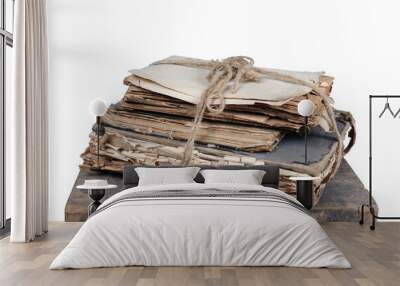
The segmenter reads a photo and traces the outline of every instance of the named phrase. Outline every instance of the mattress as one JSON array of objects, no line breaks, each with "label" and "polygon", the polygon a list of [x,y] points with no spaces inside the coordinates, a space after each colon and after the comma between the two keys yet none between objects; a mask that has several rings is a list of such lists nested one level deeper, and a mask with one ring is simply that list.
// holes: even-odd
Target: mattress
[{"label": "mattress", "polygon": [[144,186],[130,188],[107,199],[86,222],[67,246],[50,265],[50,269],[113,267],[137,265],[152,266],[277,266],[351,268],[349,262],[317,222],[297,200],[276,189],[261,186],[232,184],[203,184],[193,183],[187,184]]}]

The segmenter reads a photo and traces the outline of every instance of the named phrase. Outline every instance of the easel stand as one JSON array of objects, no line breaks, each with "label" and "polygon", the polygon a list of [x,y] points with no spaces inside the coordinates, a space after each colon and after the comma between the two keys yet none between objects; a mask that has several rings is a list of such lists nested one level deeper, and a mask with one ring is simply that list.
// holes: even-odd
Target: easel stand
[{"label": "easel stand", "polygon": [[372,100],[375,98],[400,98],[400,95],[393,95],[389,96],[385,95],[370,95],[369,98],[369,199],[368,204],[361,204],[361,217],[359,223],[362,225],[364,222],[364,209],[366,206],[369,210],[371,217],[371,222],[370,229],[375,231],[376,219],[387,220],[400,220],[400,217],[384,217],[376,215],[375,209],[372,203]]}]

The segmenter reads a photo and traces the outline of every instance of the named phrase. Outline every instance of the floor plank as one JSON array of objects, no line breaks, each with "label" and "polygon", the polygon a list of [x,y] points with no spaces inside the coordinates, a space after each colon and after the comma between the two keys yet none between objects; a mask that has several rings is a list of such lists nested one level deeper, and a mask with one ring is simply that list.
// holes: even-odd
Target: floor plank
[{"label": "floor plank", "polygon": [[338,269],[314,269],[279,267],[127,267],[78,270],[62,270],[52,271],[48,270],[49,264],[80,228],[81,223],[51,223],[49,233],[29,244],[10,244],[7,238],[0,240],[0,285],[5,286],[44,285],[83,285],[87,286],[96,285],[176,286],[185,285],[197,286],[222,285],[234,286],[297,285],[313,286],[318,285],[362,285],[384,286],[399,285],[400,261],[400,222],[386,222],[377,224],[376,232],[369,231],[368,226],[360,226],[355,223],[327,223],[322,225],[331,238],[345,254],[352,264],[353,268],[348,270]]}]

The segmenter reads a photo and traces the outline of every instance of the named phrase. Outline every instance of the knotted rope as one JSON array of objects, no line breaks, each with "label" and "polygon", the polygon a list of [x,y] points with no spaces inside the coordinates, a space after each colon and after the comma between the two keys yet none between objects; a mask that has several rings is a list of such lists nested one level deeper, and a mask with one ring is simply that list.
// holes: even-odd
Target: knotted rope
[{"label": "knotted rope", "polygon": [[190,163],[198,130],[200,126],[205,112],[215,113],[219,113],[223,111],[225,107],[225,102],[224,93],[228,88],[233,93],[237,92],[241,83],[251,81],[258,81],[262,78],[272,79],[305,86],[311,88],[316,94],[320,96],[328,114],[330,128],[334,133],[338,143],[336,150],[337,158],[330,177],[334,175],[340,165],[343,154],[343,144],[340,132],[337,127],[334,109],[332,108],[330,99],[326,93],[326,91],[310,81],[303,80],[289,75],[261,68],[254,67],[254,59],[244,56],[228,57],[222,61],[214,60],[210,61],[189,59],[190,58],[168,59],[159,61],[153,64],[172,64],[198,68],[208,69],[209,73],[207,77],[210,83],[208,87],[203,93],[197,106],[195,116],[192,127],[192,131],[185,146],[182,163],[186,165]]}]

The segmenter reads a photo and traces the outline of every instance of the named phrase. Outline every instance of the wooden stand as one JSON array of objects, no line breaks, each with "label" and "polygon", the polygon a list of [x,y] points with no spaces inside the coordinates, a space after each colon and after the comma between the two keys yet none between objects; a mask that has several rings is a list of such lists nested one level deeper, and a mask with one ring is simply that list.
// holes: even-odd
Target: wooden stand
[{"label": "wooden stand", "polygon": [[[360,201],[368,201],[368,192],[364,187],[361,181],[344,159],[337,174],[328,184],[325,191],[317,204],[312,208],[311,213],[319,222],[336,221],[357,222],[360,220],[359,207]],[[92,201],[88,195],[86,190],[77,189],[77,186],[83,184],[85,180],[92,179],[105,179],[111,184],[118,185],[113,189],[107,190],[103,200],[132,186],[123,184],[122,178],[122,174],[102,172],[103,174],[91,171],[80,171],[72,190],[65,209],[65,220],[68,222],[82,222],[86,220],[88,216],[87,210],[89,205]],[[372,202],[377,214],[378,208],[372,199]]]}]

